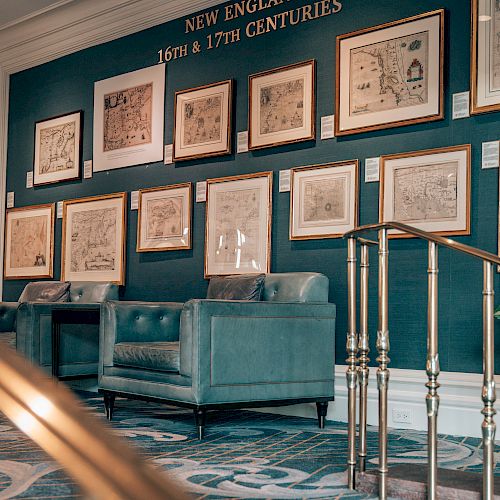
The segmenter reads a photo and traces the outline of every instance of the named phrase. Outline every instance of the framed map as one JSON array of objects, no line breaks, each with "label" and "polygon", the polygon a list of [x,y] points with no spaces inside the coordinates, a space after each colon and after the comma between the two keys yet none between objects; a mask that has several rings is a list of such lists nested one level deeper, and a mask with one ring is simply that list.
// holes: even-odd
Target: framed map
[{"label": "framed map", "polygon": [[35,124],[35,140],[33,185],[37,185],[53,183],[67,180],[78,179],[80,175],[82,132],[82,110],[72,113],[40,121]]},{"label": "framed map", "polygon": [[61,280],[66,281],[86,281],[113,282],[119,284],[124,284],[125,272],[125,239],[126,225],[125,221],[126,199],[126,193],[111,194],[64,201],[63,212],[62,263]]},{"label": "framed map", "polygon": [[471,113],[475,114],[499,110],[500,106],[500,2],[496,0],[472,0],[471,7],[472,26],[471,47]]},{"label": "framed map", "polygon": [[137,237],[137,252],[144,252],[191,249],[191,223],[192,187],[191,183],[184,183],[175,185],[139,190],[138,228]]},{"label": "framed map", "polygon": [[355,228],[358,222],[358,160],[291,168],[290,240],[333,238],[339,238],[346,232]]},{"label": "framed map", "polygon": [[443,92],[444,10],[441,9],[412,17],[338,36],[336,46],[337,61],[336,70],[336,97],[335,134],[338,136],[442,119],[444,115]]},{"label": "framed map", "polygon": [[205,276],[256,273],[265,273],[270,271],[271,222],[272,194],[272,172],[260,172],[258,173],[207,180],[206,232],[205,245]]},{"label": "framed map", "polygon": [[249,78],[249,149],[257,149],[295,142],[311,140],[315,138],[315,60],[310,60],[252,75]]},{"label": "framed map", "polygon": [[232,99],[232,80],[226,81],[175,93],[174,161],[192,159],[227,154],[231,152],[231,121]]},{"label": "framed map", "polygon": [[[471,145],[461,145],[416,152],[381,156],[381,175],[379,215],[380,222],[397,221],[430,232],[442,235],[470,235],[470,177]],[[389,234],[401,237],[412,237],[391,230]]]},{"label": "framed map", "polygon": [[53,270],[54,226],[55,204],[48,204],[8,209],[6,213],[5,236],[4,269],[4,279],[53,278]]},{"label": "framed map", "polygon": [[163,160],[165,69],[164,63],[154,66],[95,82],[94,95],[93,171],[101,171]]}]

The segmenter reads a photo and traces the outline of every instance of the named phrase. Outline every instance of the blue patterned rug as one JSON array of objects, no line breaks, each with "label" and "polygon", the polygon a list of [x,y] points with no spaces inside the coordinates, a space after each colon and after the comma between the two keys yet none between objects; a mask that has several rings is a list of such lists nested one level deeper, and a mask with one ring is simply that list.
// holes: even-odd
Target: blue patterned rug
[{"label": "blue patterned rug", "polygon": [[[157,467],[170,473],[196,498],[210,499],[223,498],[261,498],[272,499],[320,498],[367,499],[372,497],[347,490],[345,473],[347,438],[346,424],[328,422],[325,430],[319,430],[315,420],[246,411],[208,412],[206,436],[201,442],[197,439],[192,412],[151,403],[117,399],[112,427]],[[3,417],[0,417],[0,499],[17,498],[69,499],[82,496],[77,487],[64,473],[60,467]],[[479,439],[441,436],[439,446],[440,467],[475,471],[481,470],[482,453]],[[420,432],[392,430],[389,436],[389,463],[426,463],[426,435]],[[372,427],[368,434],[369,467],[376,467],[377,435]],[[86,393],[84,400],[91,410],[103,414],[102,398]]]}]

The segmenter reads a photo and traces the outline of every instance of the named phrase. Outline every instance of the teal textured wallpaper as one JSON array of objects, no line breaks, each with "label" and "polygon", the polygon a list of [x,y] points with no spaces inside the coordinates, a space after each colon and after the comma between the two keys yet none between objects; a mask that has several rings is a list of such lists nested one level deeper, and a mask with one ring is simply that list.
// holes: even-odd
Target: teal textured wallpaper
[{"label": "teal textured wallpaper", "polygon": [[[364,159],[381,155],[468,143],[472,143],[471,236],[456,238],[463,242],[495,253],[497,242],[498,169],[481,170],[481,142],[498,139],[499,112],[451,121],[452,93],[469,90],[470,44],[470,2],[466,0],[429,0],[422,4],[408,0],[367,2],[363,0],[343,0],[341,12],[250,38],[242,36],[240,42],[206,50],[206,35],[222,29],[245,28],[248,23],[266,16],[314,3],[303,0],[296,0],[197,32],[185,33],[185,18],[79,52],[11,76],[10,94],[7,190],[15,192],[16,206],[23,206],[163,185],[266,170],[274,170],[271,270],[276,272],[297,271],[319,271],[330,277],[330,300],[338,305],[336,361],[343,364],[345,358],[346,306],[346,242],[341,239],[289,241],[289,193],[278,193],[278,171],[291,167],[360,158],[360,224],[378,221],[378,183],[364,184]],[[165,144],[172,143],[174,92],[231,78],[235,82],[233,133],[234,152],[236,132],[247,129],[248,75],[276,67],[313,58],[317,61],[317,110],[316,125],[319,133],[321,116],[334,113],[335,69],[335,36],[341,34],[437,9],[445,8],[445,57],[444,62],[445,120],[354,135],[321,141],[318,133],[315,141],[168,165],[157,163],[94,173],[93,178],[25,189],[26,172],[32,168],[34,124],[38,120],[80,109],[84,111],[83,160],[92,159],[93,91],[95,81],[156,64],[159,49],[199,41],[204,43],[202,52],[169,61],[166,70]],[[480,263],[442,248],[440,252],[439,294],[440,301],[439,344],[442,370],[480,372],[482,363],[482,276]],[[126,284],[122,292],[122,299],[165,300],[181,301],[206,295],[207,281],[203,278],[205,203],[193,203],[193,248],[189,251],[135,253],[137,212],[128,210]],[[424,369],[426,348],[426,291],[427,245],[414,240],[391,240],[390,245],[390,295],[391,367]],[[371,357],[375,359],[377,280],[375,264],[371,272]],[[4,300],[16,300],[26,281],[18,280],[4,282]],[[55,279],[60,277],[61,219],[57,219],[55,231]],[[376,264],[376,252],[371,252],[372,263]]]}]

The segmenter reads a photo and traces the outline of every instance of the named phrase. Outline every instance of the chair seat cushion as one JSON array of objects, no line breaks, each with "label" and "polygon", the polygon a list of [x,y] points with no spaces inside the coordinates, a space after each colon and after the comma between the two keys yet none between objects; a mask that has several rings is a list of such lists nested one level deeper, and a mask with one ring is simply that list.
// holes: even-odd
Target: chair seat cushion
[{"label": "chair seat cushion", "polygon": [[147,369],[171,372],[179,372],[179,341],[175,342],[123,342],[115,344],[113,355],[113,361],[115,365],[119,365]]}]

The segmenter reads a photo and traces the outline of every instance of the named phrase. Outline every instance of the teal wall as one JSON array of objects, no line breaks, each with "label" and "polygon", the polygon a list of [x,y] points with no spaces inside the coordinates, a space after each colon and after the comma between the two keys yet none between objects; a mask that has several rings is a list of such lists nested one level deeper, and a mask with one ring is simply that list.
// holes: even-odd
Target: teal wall
[{"label": "teal wall", "polygon": [[[84,111],[83,160],[92,159],[93,85],[95,81],[156,64],[160,48],[203,39],[213,28],[186,35],[182,19],[83,51],[11,76],[7,189],[16,193],[16,207],[148,187],[267,170],[277,171],[296,166],[335,161],[468,143],[472,144],[471,236],[456,239],[495,253],[497,241],[498,169],[480,170],[481,142],[499,139],[500,112],[451,121],[452,93],[469,90],[470,40],[470,5],[468,0],[429,0],[425,2],[382,0],[344,0],[340,13],[250,39],[245,37],[238,43],[173,61],[167,65],[166,92],[165,143],[172,143],[174,92],[180,90],[230,78],[235,79],[235,132],[247,129],[247,76],[252,73],[312,58],[317,60],[317,130],[320,124],[320,117],[334,113],[335,36],[340,34],[444,7],[446,11],[445,36],[445,119],[441,121],[348,136],[331,140],[311,142],[216,158],[184,162],[169,166],[159,163],[97,173],[90,179],[25,189],[25,177],[33,162],[34,123],[38,120],[80,109]],[[442,370],[481,372],[482,347],[481,292],[481,263],[442,248],[440,252],[439,294],[440,302],[440,357]],[[205,203],[194,203],[193,250],[139,254],[135,252],[137,211],[128,211],[126,283],[123,299],[184,300],[205,295],[207,284],[203,277]],[[426,244],[420,241],[399,240],[390,242],[390,293],[391,367],[421,369],[425,367],[426,331]],[[340,239],[288,241],[289,193],[278,193],[278,174],[274,181],[271,271],[319,271],[330,277],[330,300],[338,305],[337,340],[337,363],[344,363],[346,322],[346,242]],[[360,224],[378,221],[378,183],[365,184],[362,160],[360,175]],[[303,0],[295,0],[275,8],[219,25],[226,29],[242,27],[252,20],[310,3]],[[371,309],[372,357],[375,358],[376,308],[376,269],[372,267]],[[17,280],[4,282],[5,300],[16,300],[26,281]],[[60,277],[61,219],[57,219],[55,233],[55,279]]]}]

